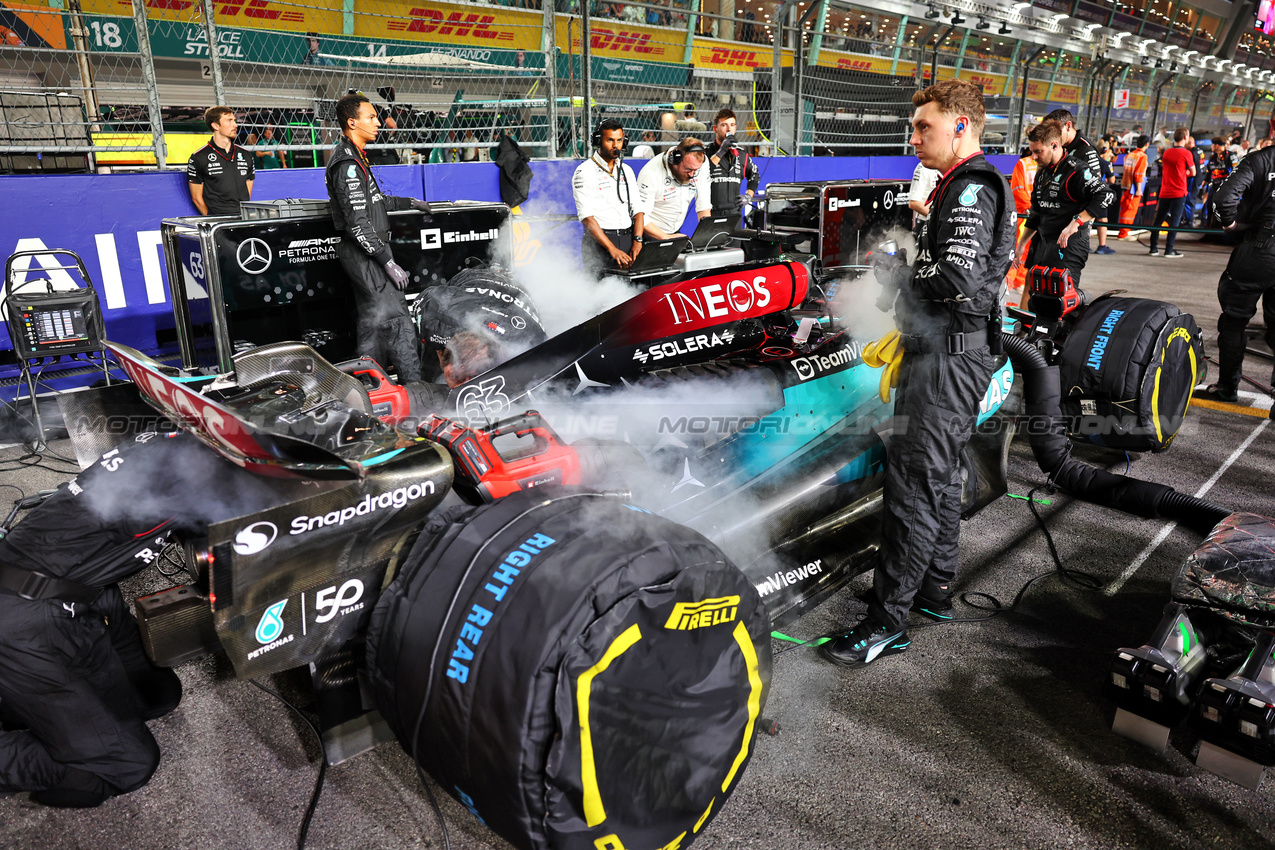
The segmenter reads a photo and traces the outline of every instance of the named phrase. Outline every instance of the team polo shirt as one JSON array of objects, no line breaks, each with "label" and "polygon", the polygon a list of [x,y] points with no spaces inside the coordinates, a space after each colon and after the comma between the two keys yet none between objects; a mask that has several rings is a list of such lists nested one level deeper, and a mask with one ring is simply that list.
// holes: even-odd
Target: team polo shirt
[{"label": "team polo shirt", "polygon": [[646,220],[667,233],[673,234],[680,229],[685,219],[690,200],[695,199],[697,213],[711,210],[711,187],[707,162],[697,170],[695,178],[685,184],[679,183],[668,165],[668,152],[648,162],[638,175],[638,205],[636,211],[645,213]]},{"label": "team polo shirt", "polygon": [[636,211],[631,195],[637,184],[633,170],[626,164],[618,162],[609,173],[600,157],[596,153],[577,167],[572,180],[573,195],[579,221],[592,216],[603,230],[626,230],[631,228],[633,215]]},{"label": "team polo shirt", "polygon": [[210,215],[239,215],[239,202],[251,199],[247,184],[254,179],[255,171],[252,155],[232,142],[229,154],[218,148],[211,139],[208,143],[193,154],[187,164],[187,183],[203,185],[203,198]]}]

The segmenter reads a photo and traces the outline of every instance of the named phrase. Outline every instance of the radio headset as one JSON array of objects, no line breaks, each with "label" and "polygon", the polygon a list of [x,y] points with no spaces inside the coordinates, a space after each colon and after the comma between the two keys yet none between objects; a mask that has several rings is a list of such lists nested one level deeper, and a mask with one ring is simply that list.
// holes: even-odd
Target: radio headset
[{"label": "radio headset", "polygon": [[[593,130],[590,137],[590,144],[595,151],[601,148],[602,142],[602,133],[604,129],[618,129],[622,132],[618,171],[618,175],[615,179],[617,198],[625,203],[630,220],[633,218],[633,210],[631,202],[631,190],[627,180],[627,174],[623,168],[623,157],[628,148],[629,141],[623,128],[613,119],[608,119],[599,123]],[[620,190],[620,180],[624,182],[625,191],[622,197]],[[609,121],[616,126],[603,128]]]},{"label": "radio headset", "polygon": [[707,158],[707,153],[705,147],[701,144],[696,144],[686,147],[679,146],[672,149],[668,155],[668,161],[670,165],[675,165],[681,163],[687,155],[694,153],[699,153],[703,155]]}]

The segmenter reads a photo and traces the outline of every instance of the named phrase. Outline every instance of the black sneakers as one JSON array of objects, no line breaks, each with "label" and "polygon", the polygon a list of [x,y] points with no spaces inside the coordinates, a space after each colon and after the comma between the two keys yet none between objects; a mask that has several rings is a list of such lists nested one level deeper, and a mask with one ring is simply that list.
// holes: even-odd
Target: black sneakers
[{"label": "black sneakers", "polygon": [[848,634],[821,645],[817,651],[826,659],[841,666],[856,667],[866,666],[879,658],[903,652],[911,645],[905,629],[888,630],[870,618],[866,618]]},{"label": "black sneakers", "polygon": [[938,588],[933,590],[919,590],[913,598],[912,611],[930,619],[938,621],[949,621],[953,619],[953,607],[950,593],[947,588]]}]

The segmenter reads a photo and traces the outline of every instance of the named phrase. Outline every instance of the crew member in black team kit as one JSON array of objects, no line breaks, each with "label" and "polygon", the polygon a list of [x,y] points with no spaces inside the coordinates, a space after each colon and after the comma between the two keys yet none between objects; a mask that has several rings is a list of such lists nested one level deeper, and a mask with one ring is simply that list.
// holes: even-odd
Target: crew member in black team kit
[{"label": "crew member in black team kit", "polygon": [[250,200],[255,174],[254,157],[234,142],[239,128],[233,111],[223,106],[214,106],[205,111],[204,120],[213,133],[209,143],[191,155],[187,165],[187,180],[193,203],[202,215],[240,215],[239,202]]},{"label": "crew member in black team kit", "polygon": [[[759,186],[759,173],[756,164],[737,143],[735,137],[737,118],[732,110],[723,107],[716,115],[713,126],[715,138],[707,149],[710,172],[710,184],[711,208],[715,214],[735,213],[740,211],[745,200],[751,201]],[[741,186],[746,183],[746,195],[741,197]]]},{"label": "crew member in black team kit", "polygon": [[[1256,311],[1258,300],[1262,300],[1266,343],[1275,351],[1275,147],[1268,147],[1247,154],[1213,193],[1211,201],[1213,218],[1226,230],[1239,233],[1242,240],[1234,249],[1218,284],[1218,296],[1222,312],[1218,321],[1219,378],[1209,389],[1218,399],[1236,401],[1247,342],[1246,327]],[[1275,385],[1275,373],[1270,378]]]},{"label": "crew member in black team kit", "polygon": [[899,255],[879,254],[874,271],[879,281],[898,288],[896,315],[904,350],[895,405],[895,429],[887,453],[880,558],[867,615],[851,632],[819,647],[823,657],[842,666],[863,666],[879,658],[905,651],[910,643],[906,628],[911,609],[936,619],[951,619],[951,586],[957,570],[961,491],[959,454],[968,441],[993,370],[989,331],[1012,255],[1015,225],[1013,200],[1004,177],[986,161],[979,146],[985,115],[981,89],[966,81],[948,79],[915,94],[912,143],[922,163],[943,173],[932,195],[930,218],[919,226],[916,261],[910,268]]},{"label": "crew member in black team kit", "polygon": [[1077,286],[1089,254],[1089,223],[1103,215],[1114,193],[1104,181],[1093,182],[1085,177],[1086,168],[1078,153],[1068,153],[1063,144],[1062,126],[1056,120],[1046,120],[1031,129],[1028,134],[1029,146],[1033,157],[1039,165],[1032,191],[1032,201],[1015,253],[1016,259],[1028,268],[1038,265],[1050,268],[1065,268],[1070,272],[1073,281]]},{"label": "crew member in black team kit", "polygon": [[142,434],[110,451],[32,510],[0,542],[0,771],[0,795],[29,790],[31,801],[57,807],[89,807],[147,784],[160,761],[160,750],[145,722],[171,712],[181,699],[181,681],[171,669],[157,667],[145,656],[138,627],[115,583],[153,564],[173,534],[205,535],[208,524],[278,504],[271,480],[246,471],[215,454],[191,434]]},{"label": "crew member in black team kit", "polygon": [[357,308],[357,355],[371,357],[383,366],[395,365],[400,383],[421,380],[419,344],[402,292],[410,282],[410,274],[395,262],[390,247],[389,212],[413,209],[429,209],[423,200],[384,195],[371,171],[363,148],[376,138],[380,124],[374,107],[364,95],[355,93],[341,98],[336,105],[336,116],[344,135],[334,148],[325,171],[334,226],[348,235],[336,246],[339,259],[354,288]]}]

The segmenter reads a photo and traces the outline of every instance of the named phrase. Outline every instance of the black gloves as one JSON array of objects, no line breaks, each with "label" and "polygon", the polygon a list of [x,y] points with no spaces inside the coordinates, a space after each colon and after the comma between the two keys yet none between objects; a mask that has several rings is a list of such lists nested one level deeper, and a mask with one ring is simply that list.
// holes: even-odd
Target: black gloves
[{"label": "black gloves", "polygon": [[720,151],[732,151],[736,149],[737,143],[734,134],[730,134],[724,138],[719,146]]},{"label": "black gloves", "polygon": [[391,260],[384,264],[384,269],[397,289],[401,290],[405,290],[408,285],[410,278],[410,274],[395,262],[395,261]]},{"label": "black gloves", "polygon": [[897,248],[893,253],[889,253],[880,245],[870,253],[874,274],[881,286],[881,292],[876,303],[877,308],[883,312],[891,311],[899,291],[898,271],[907,269],[907,255],[905,249]]},{"label": "black gloves", "polygon": [[412,210],[430,212],[430,207],[429,203],[423,200],[412,198],[409,199]]}]

